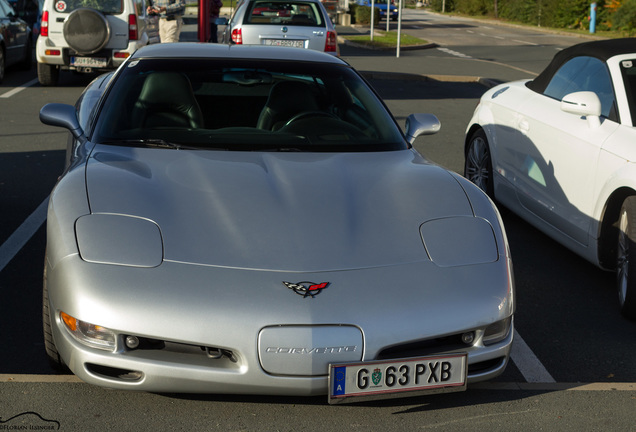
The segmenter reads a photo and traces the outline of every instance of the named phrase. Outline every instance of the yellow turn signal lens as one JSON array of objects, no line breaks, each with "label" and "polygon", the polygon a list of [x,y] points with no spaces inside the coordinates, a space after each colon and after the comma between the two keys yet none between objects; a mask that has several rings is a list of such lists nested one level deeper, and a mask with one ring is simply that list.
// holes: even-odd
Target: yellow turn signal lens
[{"label": "yellow turn signal lens", "polygon": [[70,330],[73,332],[77,331],[77,320],[69,315],[63,312],[60,313],[62,320],[68,328]]},{"label": "yellow turn signal lens", "polygon": [[60,317],[69,333],[79,342],[90,347],[110,351],[114,351],[116,347],[116,334],[112,331],[104,327],[79,320],[69,315],[64,312],[60,312]]}]

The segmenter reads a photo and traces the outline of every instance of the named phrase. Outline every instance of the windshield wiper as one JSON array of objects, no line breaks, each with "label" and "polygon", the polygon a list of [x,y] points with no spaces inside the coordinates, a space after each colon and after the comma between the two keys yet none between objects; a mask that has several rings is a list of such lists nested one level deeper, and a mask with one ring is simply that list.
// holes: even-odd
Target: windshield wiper
[{"label": "windshield wiper", "polygon": [[167,141],[162,139],[147,138],[145,139],[130,139],[110,141],[105,142],[102,144],[115,145],[128,145],[149,147],[156,148],[163,148],[178,149],[187,148],[179,144]]},{"label": "windshield wiper", "polygon": [[262,149],[258,149],[255,151],[270,152],[305,152],[306,150],[300,148],[292,147],[277,147],[275,148]]}]

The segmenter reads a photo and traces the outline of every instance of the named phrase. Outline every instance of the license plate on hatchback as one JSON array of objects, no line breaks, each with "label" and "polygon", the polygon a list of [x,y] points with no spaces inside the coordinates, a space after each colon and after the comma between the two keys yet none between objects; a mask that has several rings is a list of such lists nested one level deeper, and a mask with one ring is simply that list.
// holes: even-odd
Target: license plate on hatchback
[{"label": "license plate on hatchback", "polygon": [[329,378],[329,403],[356,402],[362,400],[412,396],[422,394],[449,392],[466,390],[467,376],[467,353],[381,361],[330,365]]},{"label": "license plate on hatchback", "polygon": [[88,67],[103,68],[107,67],[108,62],[106,58],[77,57],[71,57],[70,65],[78,67]]},{"label": "license plate on hatchback", "polygon": [[277,46],[281,46],[301,48],[305,47],[305,40],[299,40],[277,39],[264,39],[263,42],[264,45]]}]

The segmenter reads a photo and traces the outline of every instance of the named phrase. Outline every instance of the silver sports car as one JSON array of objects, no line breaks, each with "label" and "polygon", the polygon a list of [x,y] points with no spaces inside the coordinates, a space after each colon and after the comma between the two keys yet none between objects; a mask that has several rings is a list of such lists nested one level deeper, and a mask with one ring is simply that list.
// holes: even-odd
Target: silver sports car
[{"label": "silver sports car", "polygon": [[66,127],[71,133],[66,169],[50,197],[43,314],[46,350],[54,364],[67,366],[84,381],[112,388],[164,392],[326,395],[331,402],[466,389],[470,383],[495,377],[506,368],[513,337],[514,288],[511,262],[504,228],[494,204],[473,183],[426,160],[410,147],[416,136],[436,132],[440,122],[428,113],[409,116],[404,134],[378,96],[353,68],[334,56],[302,49],[181,43],[154,45],[140,49],[113,73],[99,77],[87,87],[76,106],[48,103],[39,114],[45,124]]}]

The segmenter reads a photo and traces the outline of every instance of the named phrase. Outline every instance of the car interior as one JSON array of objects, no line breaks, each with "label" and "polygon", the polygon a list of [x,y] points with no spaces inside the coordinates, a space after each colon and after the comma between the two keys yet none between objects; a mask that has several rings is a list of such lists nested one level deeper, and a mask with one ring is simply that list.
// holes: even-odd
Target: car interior
[{"label": "car interior", "polygon": [[403,145],[399,130],[380,102],[360,79],[348,83],[341,77],[315,74],[281,73],[260,68],[228,68],[221,70],[194,70],[190,71],[154,70],[124,74],[115,85],[120,89],[104,104],[105,114],[101,116],[97,140],[105,142],[143,140],[149,139],[170,141],[193,147],[206,147],[222,142],[225,149],[237,145],[243,148],[282,146],[296,148],[307,146],[355,146],[357,150],[368,146],[368,151],[378,147],[386,147],[388,143]]}]

